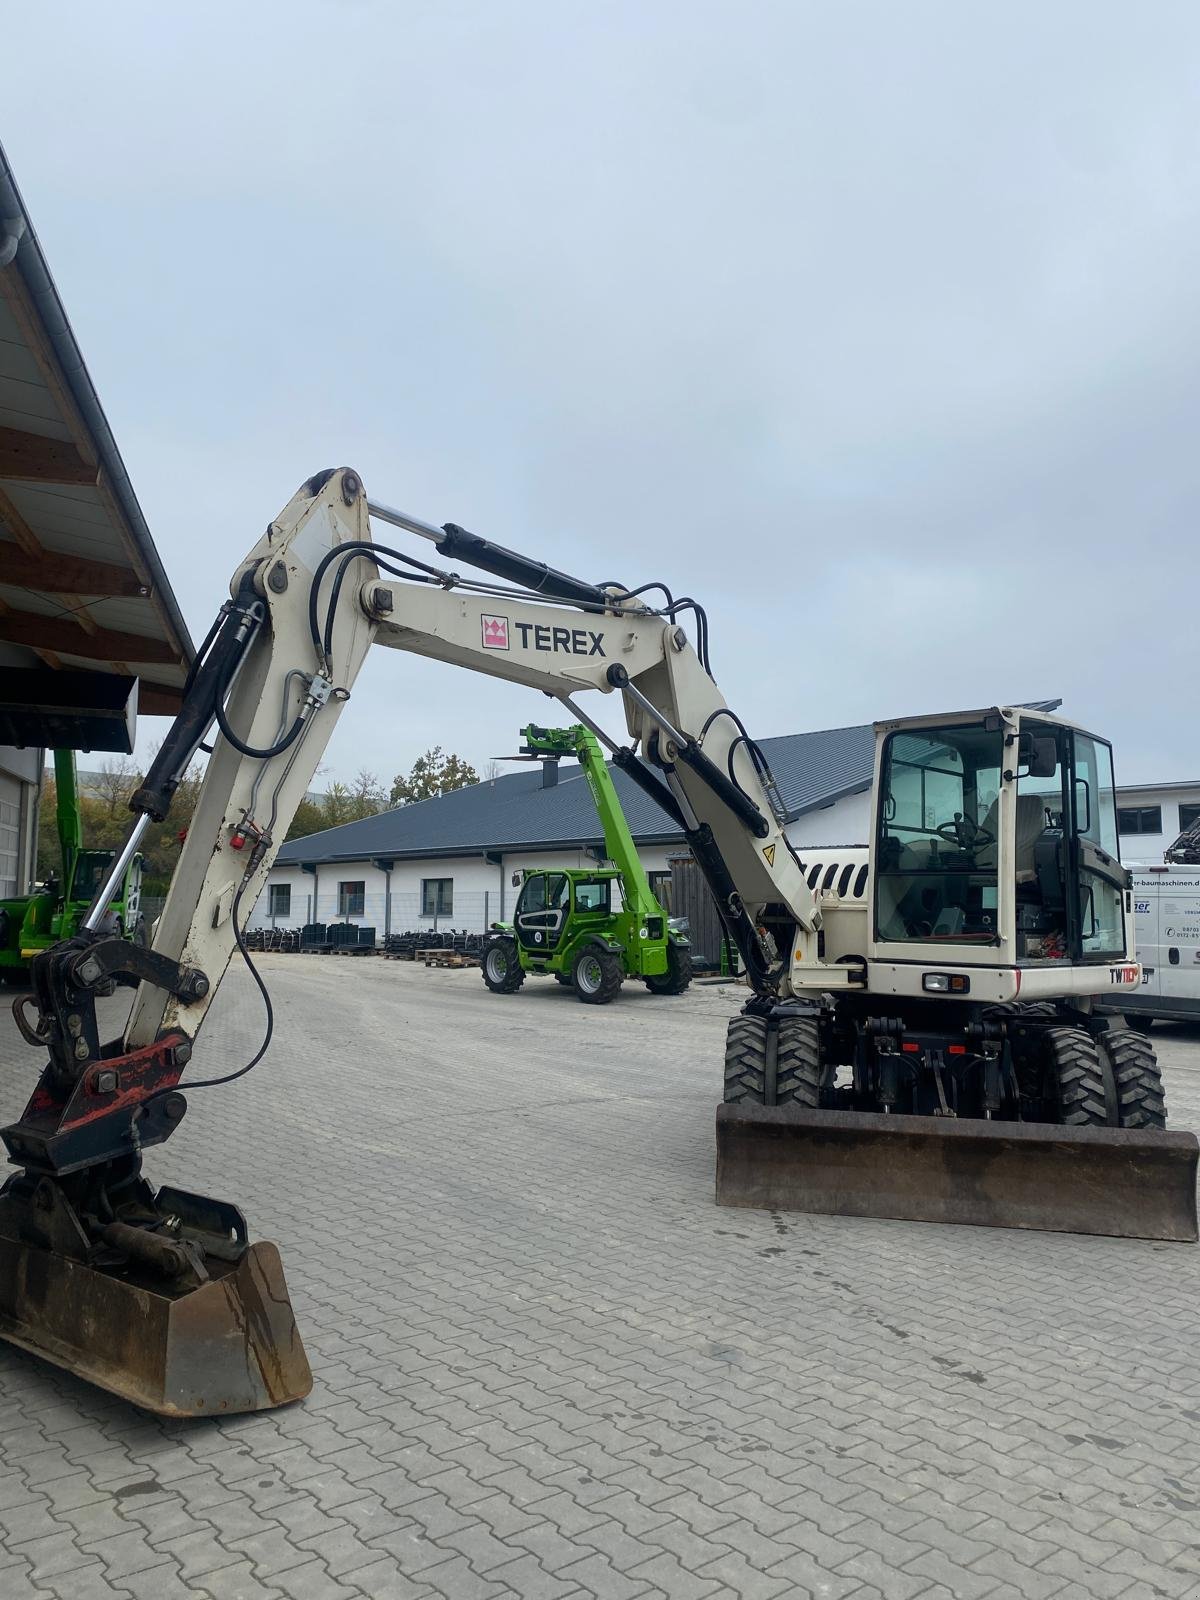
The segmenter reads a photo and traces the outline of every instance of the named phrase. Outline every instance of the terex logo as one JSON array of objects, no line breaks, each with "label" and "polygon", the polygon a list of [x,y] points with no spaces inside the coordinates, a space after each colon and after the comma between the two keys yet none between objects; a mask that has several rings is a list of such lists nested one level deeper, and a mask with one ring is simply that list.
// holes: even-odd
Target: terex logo
[{"label": "terex logo", "polygon": [[498,649],[507,651],[509,647],[509,622],[507,617],[503,616],[483,614],[481,618],[482,644],[483,649]]},{"label": "terex logo", "polygon": [[1140,976],[1140,970],[1138,966],[1127,965],[1110,967],[1110,984],[1124,986],[1137,984]]},{"label": "terex logo", "polygon": [[583,629],[570,629],[517,622],[513,625],[521,637],[520,642],[523,647],[545,652],[607,657],[603,646],[603,634]]}]

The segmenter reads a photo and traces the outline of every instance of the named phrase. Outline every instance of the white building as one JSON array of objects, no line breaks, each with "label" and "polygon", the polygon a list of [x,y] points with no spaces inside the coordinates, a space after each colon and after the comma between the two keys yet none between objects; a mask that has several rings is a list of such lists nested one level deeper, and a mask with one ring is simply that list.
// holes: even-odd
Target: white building
[{"label": "white building", "polygon": [[1200,781],[1152,785],[1117,786],[1118,824],[1122,860],[1148,863],[1161,861],[1164,851],[1172,845],[1184,829],[1193,825],[1200,816]]}]

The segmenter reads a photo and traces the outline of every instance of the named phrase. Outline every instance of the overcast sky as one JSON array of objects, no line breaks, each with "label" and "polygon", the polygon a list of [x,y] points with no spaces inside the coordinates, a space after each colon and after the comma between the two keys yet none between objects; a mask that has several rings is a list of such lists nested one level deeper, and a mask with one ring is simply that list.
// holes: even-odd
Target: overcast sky
[{"label": "overcast sky", "polygon": [[[1118,781],[1197,778],[1195,513],[1200,492],[1200,6],[1162,3],[706,3],[696,0],[438,0],[434,3],[40,4],[5,15],[4,143],[161,553],[197,640],[215,613],[235,565],[304,478],[325,465],[354,465],[373,496],[439,523],[452,520],[591,579],[664,580],[708,605],[717,681],[758,736],[1047,695],[1116,742]],[[482,765],[551,708],[541,695],[382,650],[368,661],[330,749],[327,777],[371,768],[386,780],[436,742]],[[620,709],[588,700],[615,732]]]}]

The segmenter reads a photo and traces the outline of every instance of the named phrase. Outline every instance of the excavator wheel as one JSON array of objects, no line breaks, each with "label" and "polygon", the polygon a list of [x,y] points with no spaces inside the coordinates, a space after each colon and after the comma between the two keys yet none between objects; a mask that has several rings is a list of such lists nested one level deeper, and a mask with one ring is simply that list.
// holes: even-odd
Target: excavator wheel
[{"label": "excavator wheel", "polygon": [[1120,1127],[1142,1129],[1165,1129],[1167,1121],[1163,1084],[1153,1047],[1146,1035],[1136,1031],[1116,1029],[1100,1034],[1097,1043],[1107,1057],[1116,1086]]},{"label": "excavator wheel", "polygon": [[521,965],[515,941],[508,939],[496,939],[487,949],[483,960],[482,971],[485,984],[493,993],[508,994],[515,993],[523,985],[525,973]]},{"label": "excavator wheel", "polygon": [[1053,1120],[1063,1126],[1107,1126],[1115,1124],[1117,1108],[1106,1084],[1105,1066],[1101,1059],[1096,1041],[1085,1029],[1071,1027],[1046,1028],[1044,1035],[1045,1065],[1048,1082],[1047,1107],[1053,1111]]},{"label": "excavator wheel", "polygon": [[619,955],[595,945],[584,946],[575,959],[572,969],[572,980],[577,997],[583,1003],[597,1005],[607,1004],[616,998],[624,978],[623,967]]},{"label": "excavator wheel", "polygon": [[665,973],[646,977],[645,981],[649,990],[653,993],[664,995],[677,995],[683,993],[690,985],[692,978],[692,961],[689,947],[669,943],[667,951],[668,968]]},{"label": "excavator wheel", "polygon": [[815,1017],[792,1017],[779,1019],[776,1065],[776,1104],[791,1105],[814,1111],[820,1108],[822,1069],[820,1057],[818,1022]]},{"label": "excavator wheel", "polygon": [[733,1017],[728,1024],[725,1056],[723,1101],[728,1104],[763,1104],[765,1093],[765,1057],[767,1033],[766,1018],[744,1014]]}]

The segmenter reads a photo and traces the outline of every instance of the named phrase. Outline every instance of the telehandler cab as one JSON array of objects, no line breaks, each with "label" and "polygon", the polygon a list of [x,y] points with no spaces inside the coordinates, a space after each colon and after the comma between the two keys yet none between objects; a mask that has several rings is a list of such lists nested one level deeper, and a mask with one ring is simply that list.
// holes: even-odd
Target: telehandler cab
[{"label": "telehandler cab", "polygon": [[[1153,1049],[1093,1011],[1097,991],[1116,998],[1139,985],[1127,877],[1116,856],[1109,747],[1072,725],[1007,707],[879,726],[872,848],[817,874],[786,838],[787,809],[761,750],[719,692],[708,663],[708,616],[693,599],[583,581],[448,524],[441,528],[368,500],[356,472],[340,468],[306,481],[250,552],[198,657],[181,710],[131,806],[137,820],[76,935],[33,957],[32,991],[14,1004],[19,1029],[46,1061],[24,1113],[1,1134],[16,1170],[0,1193],[0,1335],[142,1405],[171,1416],[258,1410],[302,1397],[312,1381],[274,1245],[253,1242],[235,1205],[148,1182],[144,1155],[177,1132],[188,1108],[180,1083],[209,1006],[235,949],[254,971],[242,930],[372,642],[466,667],[552,694],[611,750],[612,759],[674,819],[705,875],[753,991],[743,1016],[732,1019],[717,1132],[718,1200],[727,1203],[1195,1240],[1195,1136],[1167,1130]],[[165,818],[173,793],[214,720],[218,730],[169,895],[148,950],[105,931],[106,912],[150,822]],[[492,575],[476,580],[371,541],[371,517],[428,539],[442,556]],[[573,701],[585,688],[620,695],[632,744],[618,746]],[[119,983],[136,991],[123,1034],[102,1040],[95,1002]],[[189,1085],[192,1091],[241,1077],[269,1048],[267,1036],[248,1064]],[[695,647],[679,620],[692,614]]]}]

